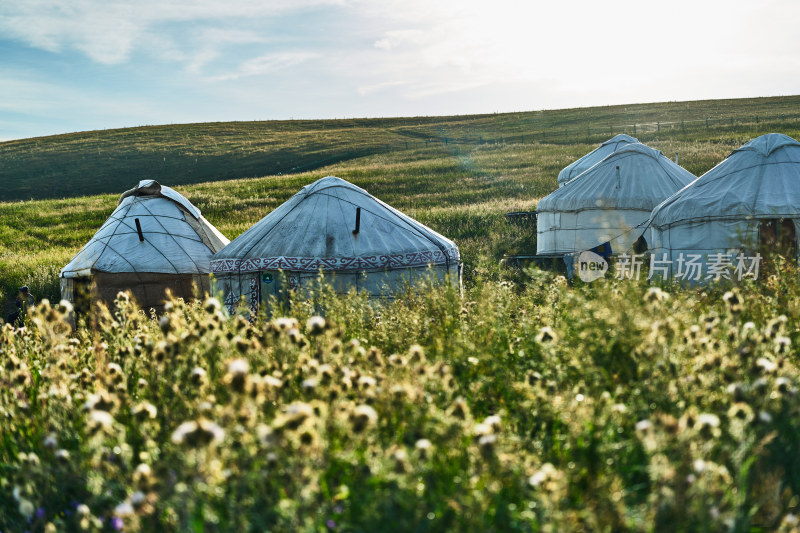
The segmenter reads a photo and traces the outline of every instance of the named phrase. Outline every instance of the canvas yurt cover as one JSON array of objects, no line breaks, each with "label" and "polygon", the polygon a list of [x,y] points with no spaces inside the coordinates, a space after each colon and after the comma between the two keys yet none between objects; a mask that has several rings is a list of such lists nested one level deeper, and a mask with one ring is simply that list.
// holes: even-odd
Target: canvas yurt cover
[{"label": "canvas yurt cover", "polygon": [[82,290],[93,286],[92,297],[111,304],[119,291],[131,291],[137,302],[145,309],[154,308],[158,311],[162,310],[166,288],[170,289],[174,295],[188,299],[194,295],[194,284],[202,291],[208,291],[210,262],[212,255],[230,242],[201,215],[200,210],[179,193],[153,180],[141,180],[137,186],[122,195],[114,212],[90,240],[60,272],[62,297],[74,303]]},{"label": "canvas yurt cover", "polygon": [[[677,273],[679,256],[698,255],[703,266],[708,266],[709,255],[718,254],[729,255],[735,269],[739,253],[748,258],[773,251],[786,252],[786,256],[796,254],[796,236],[800,234],[800,142],[783,134],[770,133],[751,140],[694,182],[666,200],[655,208],[649,222],[651,252],[659,259],[666,257],[669,275],[674,277]],[[699,277],[704,280],[709,273],[705,272]]]},{"label": "canvas yurt cover", "polygon": [[460,256],[455,243],[377,199],[359,187],[336,177],[326,177],[302,188],[299,192],[242,234],[214,256],[211,264],[217,290],[221,291],[226,305],[232,313],[243,297],[253,313],[273,295],[279,298],[286,295],[288,290],[301,290],[315,281],[321,269],[339,292],[346,292],[352,288],[368,291],[371,296],[386,296],[418,277],[431,273],[441,279],[447,278],[454,283],[460,283]]},{"label": "canvas yurt cover", "polygon": [[660,152],[640,143],[628,145],[609,155],[591,168],[541,200],[537,207],[537,255],[555,255],[585,251],[610,242],[612,253],[627,252],[642,234],[652,209],[659,203],[695,179],[693,175],[666,157]]},{"label": "canvas yurt cover", "polygon": [[558,175],[558,185],[560,187],[601,161],[607,156],[632,143],[640,143],[637,139],[624,134],[619,134],[604,142],[601,146],[565,167]]}]

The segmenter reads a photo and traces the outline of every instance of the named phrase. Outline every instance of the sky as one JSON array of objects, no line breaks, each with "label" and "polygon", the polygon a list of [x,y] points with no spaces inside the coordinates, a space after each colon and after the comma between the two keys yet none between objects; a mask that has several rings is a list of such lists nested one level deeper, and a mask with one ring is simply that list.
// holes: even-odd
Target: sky
[{"label": "sky", "polygon": [[800,94],[800,0],[674,0],[666,1],[535,0],[0,0],[0,141],[80,131],[194,122],[449,115],[525,111],[633,103]]}]

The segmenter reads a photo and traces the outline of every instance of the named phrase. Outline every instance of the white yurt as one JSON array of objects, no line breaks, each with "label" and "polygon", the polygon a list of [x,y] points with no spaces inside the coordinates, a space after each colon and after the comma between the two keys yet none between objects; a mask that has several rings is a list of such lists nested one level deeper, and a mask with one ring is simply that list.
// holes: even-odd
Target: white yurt
[{"label": "white yurt", "polygon": [[[768,255],[772,250],[796,256],[797,237],[800,233],[800,142],[783,134],[770,133],[751,140],[688,186],[666,200],[655,208],[649,222],[650,246],[652,254],[659,259],[665,259],[664,267],[671,277],[684,276],[685,272],[678,272],[685,264],[677,264],[681,255],[686,262],[690,255],[699,256],[696,260],[707,268],[712,254],[714,263],[728,255],[733,267],[742,266],[737,259],[740,254],[745,258],[754,258],[755,254]],[[704,279],[710,274],[697,272],[691,276],[695,281]],[[748,260],[745,265],[748,270],[753,262]]]},{"label": "white yurt", "polygon": [[562,186],[605,158],[607,156],[632,143],[640,143],[637,139],[625,134],[619,134],[604,142],[596,149],[580,158],[564,168],[558,175],[558,187]]},{"label": "white yurt", "polygon": [[346,292],[353,288],[367,291],[372,296],[386,296],[418,277],[430,274],[460,285],[460,256],[455,243],[377,199],[359,187],[337,177],[325,177],[305,187],[214,255],[211,265],[216,289],[221,292],[226,305],[232,313],[243,297],[253,313],[272,296],[284,297],[287,290],[299,290],[312,285],[322,271],[333,283],[337,291]]},{"label": "white yurt", "polygon": [[62,297],[74,303],[85,289],[92,288],[91,297],[111,304],[119,291],[131,291],[141,308],[162,310],[166,289],[170,289],[173,295],[189,299],[193,297],[195,285],[201,292],[209,290],[209,272],[211,256],[230,242],[201,215],[200,210],[179,193],[153,180],[142,180],[132,189],[122,194],[115,210],[90,240],[60,272]]},{"label": "white yurt", "polygon": [[628,251],[643,233],[652,209],[659,203],[695,179],[693,175],[656,150],[640,143],[629,144],[613,153],[540,201],[537,207],[537,255],[557,255],[586,251],[609,242],[613,254]]}]

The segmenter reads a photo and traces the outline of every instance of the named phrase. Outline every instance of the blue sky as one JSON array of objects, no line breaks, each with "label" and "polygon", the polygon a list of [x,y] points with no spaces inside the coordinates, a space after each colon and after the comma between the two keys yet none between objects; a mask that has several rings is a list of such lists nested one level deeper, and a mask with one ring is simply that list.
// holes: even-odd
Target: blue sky
[{"label": "blue sky", "polygon": [[144,125],[214,121],[470,114],[647,102],[800,94],[800,43],[796,29],[800,19],[800,3],[796,0],[706,0],[638,1],[562,0],[555,2],[500,0],[0,0],[0,141],[69,132]]}]

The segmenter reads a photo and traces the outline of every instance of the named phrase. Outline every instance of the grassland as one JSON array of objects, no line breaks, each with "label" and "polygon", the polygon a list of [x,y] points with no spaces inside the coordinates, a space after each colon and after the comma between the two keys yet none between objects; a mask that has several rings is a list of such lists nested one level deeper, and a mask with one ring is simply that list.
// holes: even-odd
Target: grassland
[{"label": "grassland", "polygon": [[[556,186],[557,171],[604,139],[551,139],[532,142],[526,119],[538,116],[582,129],[616,120],[651,124],[666,116],[641,105],[589,110],[425,120],[421,131],[456,137],[503,135],[505,142],[436,142],[351,158],[308,172],[192,184],[158,178],[184,193],[226,236],[233,238],[308,183],[327,174],[346,178],[458,242],[466,265],[466,290],[462,296],[447,288],[426,287],[377,310],[357,294],[336,298],[323,286],[312,300],[296,300],[287,318],[255,323],[225,318],[214,301],[191,307],[177,302],[159,322],[144,316],[123,298],[117,310],[95,316],[94,326],[70,333],[59,309],[42,306],[25,332],[0,329],[0,418],[0,530],[110,530],[118,528],[154,530],[395,531],[747,531],[797,528],[800,496],[800,368],[798,362],[800,286],[793,266],[758,284],[695,291],[608,281],[574,287],[538,270],[512,275],[497,266],[501,254],[535,249],[535,234],[505,221],[504,212],[531,208]],[[27,282],[37,296],[58,300],[57,272],[112,212],[119,193],[143,176],[132,171],[113,185],[115,194],[0,203],[0,290],[7,303],[18,285]],[[800,138],[800,126],[786,118],[797,110],[797,98],[666,104],[677,126],[636,135],[699,176],[749,139],[769,130]],[[85,134],[110,147],[133,133],[162,152],[184,150],[180,136],[200,125]],[[679,127],[700,109],[758,119],[708,127]],[[316,122],[296,134],[325,149]],[[765,124],[764,116],[784,105],[784,117]],[[311,318],[325,308],[325,322]]]},{"label": "grassland", "polygon": [[156,126],[89,132],[0,143],[0,198],[7,201],[82,196],[123,191],[144,176],[175,185],[302,172],[325,167],[336,162],[359,159],[367,155],[440,145],[450,147],[454,145],[556,143],[560,144],[599,143],[617,133],[629,133],[647,142],[665,138],[691,140],[712,130],[719,136],[783,130],[800,122],[800,96],[774,98],[664,103],[472,116],[220,123]]}]

